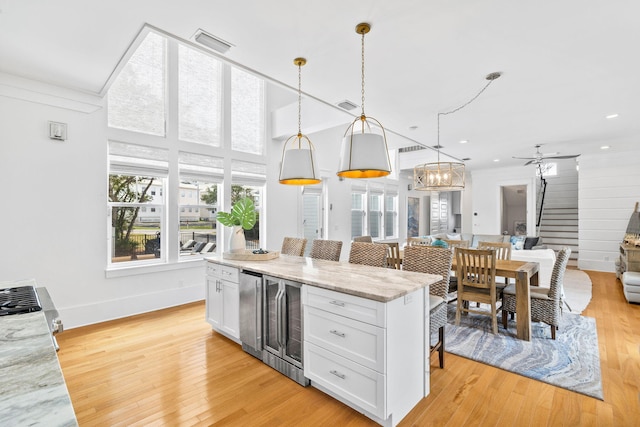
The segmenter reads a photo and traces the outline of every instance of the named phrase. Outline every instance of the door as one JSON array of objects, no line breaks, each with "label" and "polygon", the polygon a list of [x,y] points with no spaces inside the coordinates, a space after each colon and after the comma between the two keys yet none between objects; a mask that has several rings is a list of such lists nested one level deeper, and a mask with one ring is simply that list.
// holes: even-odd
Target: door
[{"label": "door", "polygon": [[263,310],[263,329],[264,335],[263,340],[264,348],[273,354],[280,355],[279,330],[279,320],[281,307],[279,306],[280,292],[280,280],[276,278],[268,276],[263,276],[264,289],[263,294],[264,299]]},{"label": "door", "polygon": [[303,235],[309,243],[306,245],[305,252],[305,256],[308,256],[312,246],[310,243],[315,239],[319,239],[323,238],[323,221],[322,190],[319,188],[305,188],[303,196]]},{"label": "door", "polygon": [[301,309],[302,305],[301,296],[301,286],[299,283],[283,281],[284,289],[282,304],[284,305],[283,310],[284,314],[283,319],[286,323],[283,328],[286,333],[282,340],[284,341],[284,358],[290,362],[300,366],[302,362],[302,316]]}]

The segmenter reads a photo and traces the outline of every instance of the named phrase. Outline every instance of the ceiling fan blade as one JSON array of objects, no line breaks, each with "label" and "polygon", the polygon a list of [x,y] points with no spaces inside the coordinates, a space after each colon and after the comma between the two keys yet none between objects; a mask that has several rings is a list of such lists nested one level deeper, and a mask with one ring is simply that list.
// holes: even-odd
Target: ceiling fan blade
[{"label": "ceiling fan blade", "polygon": [[528,157],[518,157],[512,156],[513,159],[530,160],[536,160],[536,158]]},{"label": "ceiling fan blade", "polygon": [[579,156],[579,154],[577,155],[572,155],[556,156],[544,157],[544,159],[566,159],[575,158]]},{"label": "ceiling fan blade", "polygon": [[533,160],[530,160],[523,165],[525,166],[529,165],[535,162],[535,159],[531,159]]}]

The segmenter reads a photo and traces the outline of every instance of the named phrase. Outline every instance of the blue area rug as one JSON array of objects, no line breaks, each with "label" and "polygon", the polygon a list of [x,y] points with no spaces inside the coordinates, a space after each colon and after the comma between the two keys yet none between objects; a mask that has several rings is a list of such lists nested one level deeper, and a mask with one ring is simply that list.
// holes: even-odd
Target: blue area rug
[{"label": "blue area rug", "polygon": [[491,321],[489,316],[470,314],[461,316],[461,322],[459,328],[454,325],[455,319],[456,303],[448,304],[448,323],[445,329],[445,351],[493,366],[537,380],[603,400],[599,352],[595,319],[565,312],[555,340],[551,339],[550,327],[542,323],[532,323],[532,340],[528,342],[516,339],[516,322],[509,319],[509,326],[507,330],[502,327],[500,316],[497,336],[491,333]]}]

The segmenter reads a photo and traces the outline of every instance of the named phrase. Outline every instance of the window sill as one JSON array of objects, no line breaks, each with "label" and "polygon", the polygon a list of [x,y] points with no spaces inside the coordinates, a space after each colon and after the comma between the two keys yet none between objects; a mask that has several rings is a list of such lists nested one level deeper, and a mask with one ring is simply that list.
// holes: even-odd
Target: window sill
[{"label": "window sill", "polygon": [[204,266],[204,257],[193,257],[195,258],[181,259],[176,262],[166,263],[142,264],[122,266],[110,266],[105,271],[105,278],[114,278],[145,274],[184,269],[201,268]]}]

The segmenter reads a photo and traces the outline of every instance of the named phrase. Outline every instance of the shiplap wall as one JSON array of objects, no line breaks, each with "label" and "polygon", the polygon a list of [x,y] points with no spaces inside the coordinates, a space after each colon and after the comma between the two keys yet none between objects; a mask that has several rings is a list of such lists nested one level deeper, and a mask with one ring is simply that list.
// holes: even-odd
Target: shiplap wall
[{"label": "shiplap wall", "polygon": [[633,152],[609,153],[599,156],[581,156],[579,177],[579,235],[580,255],[578,266],[582,269],[604,271],[615,271],[615,262],[619,257],[619,245],[623,239],[628,223],[636,202],[640,201],[640,167],[638,163],[639,151]]}]

